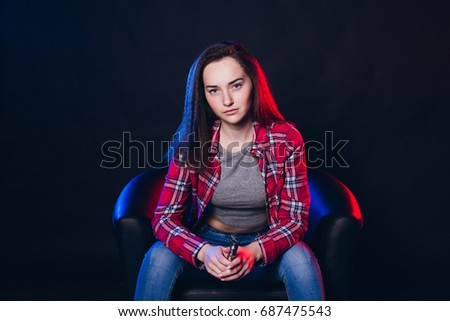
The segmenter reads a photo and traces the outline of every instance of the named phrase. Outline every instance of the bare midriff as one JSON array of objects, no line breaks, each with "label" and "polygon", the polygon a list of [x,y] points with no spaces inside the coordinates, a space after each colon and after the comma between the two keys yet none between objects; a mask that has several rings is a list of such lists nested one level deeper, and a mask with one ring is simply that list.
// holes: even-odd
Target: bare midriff
[{"label": "bare midriff", "polygon": [[230,226],[224,224],[216,218],[212,216],[210,216],[206,219],[208,224],[209,225],[215,229],[225,233],[241,234],[252,233],[258,232],[267,228],[267,224],[264,224],[260,226],[258,226],[247,228],[230,227]]}]

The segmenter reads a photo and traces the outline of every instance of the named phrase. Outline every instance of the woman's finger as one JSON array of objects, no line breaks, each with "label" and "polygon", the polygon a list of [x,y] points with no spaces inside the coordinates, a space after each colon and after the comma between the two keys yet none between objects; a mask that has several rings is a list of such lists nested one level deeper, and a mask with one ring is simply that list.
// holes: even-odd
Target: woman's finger
[{"label": "woman's finger", "polygon": [[211,274],[216,277],[219,277],[219,274],[223,272],[216,266],[212,264],[211,264],[207,267],[207,271]]},{"label": "woman's finger", "polygon": [[248,274],[248,265],[246,264],[241,264],[233,269],[232,271],[231,269],[229,274],[222,274],[221,276],[221,280],[224,281],[228,281],[237,280]]},{"label": "woman's finger", "polygon": [[218,257],[218,262],[220,262],[220,264],[224,266],[225,269],[229,267],[230,265],[230,261],[225,257],[220,257],[219,259]]},{"label": "woman's finger", "polygon": [[219,278],[223,281],[229,281],[238,280],[245,276],[246,274],[247,276],[246,271],[248,267],[246,264],[243,264],[239,266],[237,271],[231,275],[224,277]]},{"label": "woman's finger", "polygon": [[233,269],[238,266],[241,265],[242,261],[243,261],[241,257],[238,257],[236,258],[230,262],[231,261],[228,261],[227,268],[228,269]]},{"label": "woman's finger", "polygon": [[227,267],[229,262],[224,258],[223,253],[224,248],[219,246],[211,246],[206,250],[205,257],[205,266],[208,272],[209,273],[214,276],[218,278],[220,278],[220,274],[225,271]]},{"label": "woman's finger", "polygon": [[227,278],[233,275],[238,273],[242,268],[244,266],[241,264],[239,264],[231,268],[228,267],[226,270],[219,275],[222,278]]}]

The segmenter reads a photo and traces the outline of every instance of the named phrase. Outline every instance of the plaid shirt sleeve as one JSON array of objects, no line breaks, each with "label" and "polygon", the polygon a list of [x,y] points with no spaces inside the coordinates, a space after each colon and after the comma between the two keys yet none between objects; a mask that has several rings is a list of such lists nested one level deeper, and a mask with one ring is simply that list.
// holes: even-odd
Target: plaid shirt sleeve
[{"label": "plaid shirt sleeve", "polygon": [[310,196],[307,179],[307,172],[304,145],[303,139],[299,132],[294,128],[289,130],[286,139],[287,146],[291,144],[292,153],[285,159],[284,164],[277,164],[277,174],[281,190],[278,192],[279,200],[278,206],[274,204],[275,200],[269,200],[269,231],[265,234],[261,236],[257,240],[261,248],[263,257],[262,264],[265,265],[270,263],[292,246],[302,239],[307,229],[307,221],[309,214]]},{"label": "plaid shirt sleeve", "polygon": [[198,252],[207,242],[189,231],[183,224],[183,215],[185,208],[185,204],[191,190],[190,173],[189,168],[177,161],[171,161],[159,201],[152,219],[153,230],[156,237],[167,247],[182,258],[197,267],[200,263],[196,258]]}]

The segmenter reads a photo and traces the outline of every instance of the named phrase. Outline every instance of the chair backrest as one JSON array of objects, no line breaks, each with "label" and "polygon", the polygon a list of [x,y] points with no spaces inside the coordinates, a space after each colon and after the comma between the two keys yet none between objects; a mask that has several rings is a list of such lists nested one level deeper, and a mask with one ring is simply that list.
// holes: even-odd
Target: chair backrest
[{"label": "chair backrest", "polygon": [[362,227],[363,220],[359,206],[353,194],[339,179],[324,171],[316,169],[308,169],[308,181],[311,197],[310,213],[308,230],[305,236],[305,242],[310,244],[317,228],[320,222],[324,217],[332,215],[342,215],[354,217]]},{"label": "chair backrest", "polygon": [[146,218],[151,219],[158,202],[161,191],[164,183],[164,179],[167,169],[161,168],[157,168],[153,169],[150,169],[140,174],[130,181],[122,191],[117,201],[116,202],[113,214],[113,223],[125,217],[134,216],[140,216]]}]

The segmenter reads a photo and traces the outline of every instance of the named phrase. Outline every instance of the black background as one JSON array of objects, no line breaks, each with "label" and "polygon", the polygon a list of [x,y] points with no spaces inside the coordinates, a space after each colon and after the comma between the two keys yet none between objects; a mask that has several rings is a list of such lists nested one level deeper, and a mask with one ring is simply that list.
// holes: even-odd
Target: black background
[{"label": "black background", "polygon": [[137,153],[131,152],[131,168],[102,169],[102,144],[111,140],[121,141],[123,132],[130,132],[133,140],[157,142],[156,147],[149,152],[160,156],[159,142],[170,139],[181,118],[186,78],[190,65],[203,48],[215,41],[232,39],[240,42],[259,59],[266,72],[282,113],[297,124],[306,141],[314,140],[324,143],[326,131],[333,131],[334,141],[350,140],[341,153],[350,167],[331,166],[325,169],[343,181],[354,192],[366,221],[359,245],[353,283],[353,299],[358,300],[450,300],[450,242],[448,205],[449,151],[447,127],[450,103],[450,11],[446,1],[195,1],[175,1],[56,1],[52,3],[37,1],[8,1],[1,4],[1,185],[0,262],[2,270],[0,300],[120,300],[126,297],[120,270],[120,261],[112,231],[111,216],[115,201],[125,184],[144,169],[138,166]]}]

